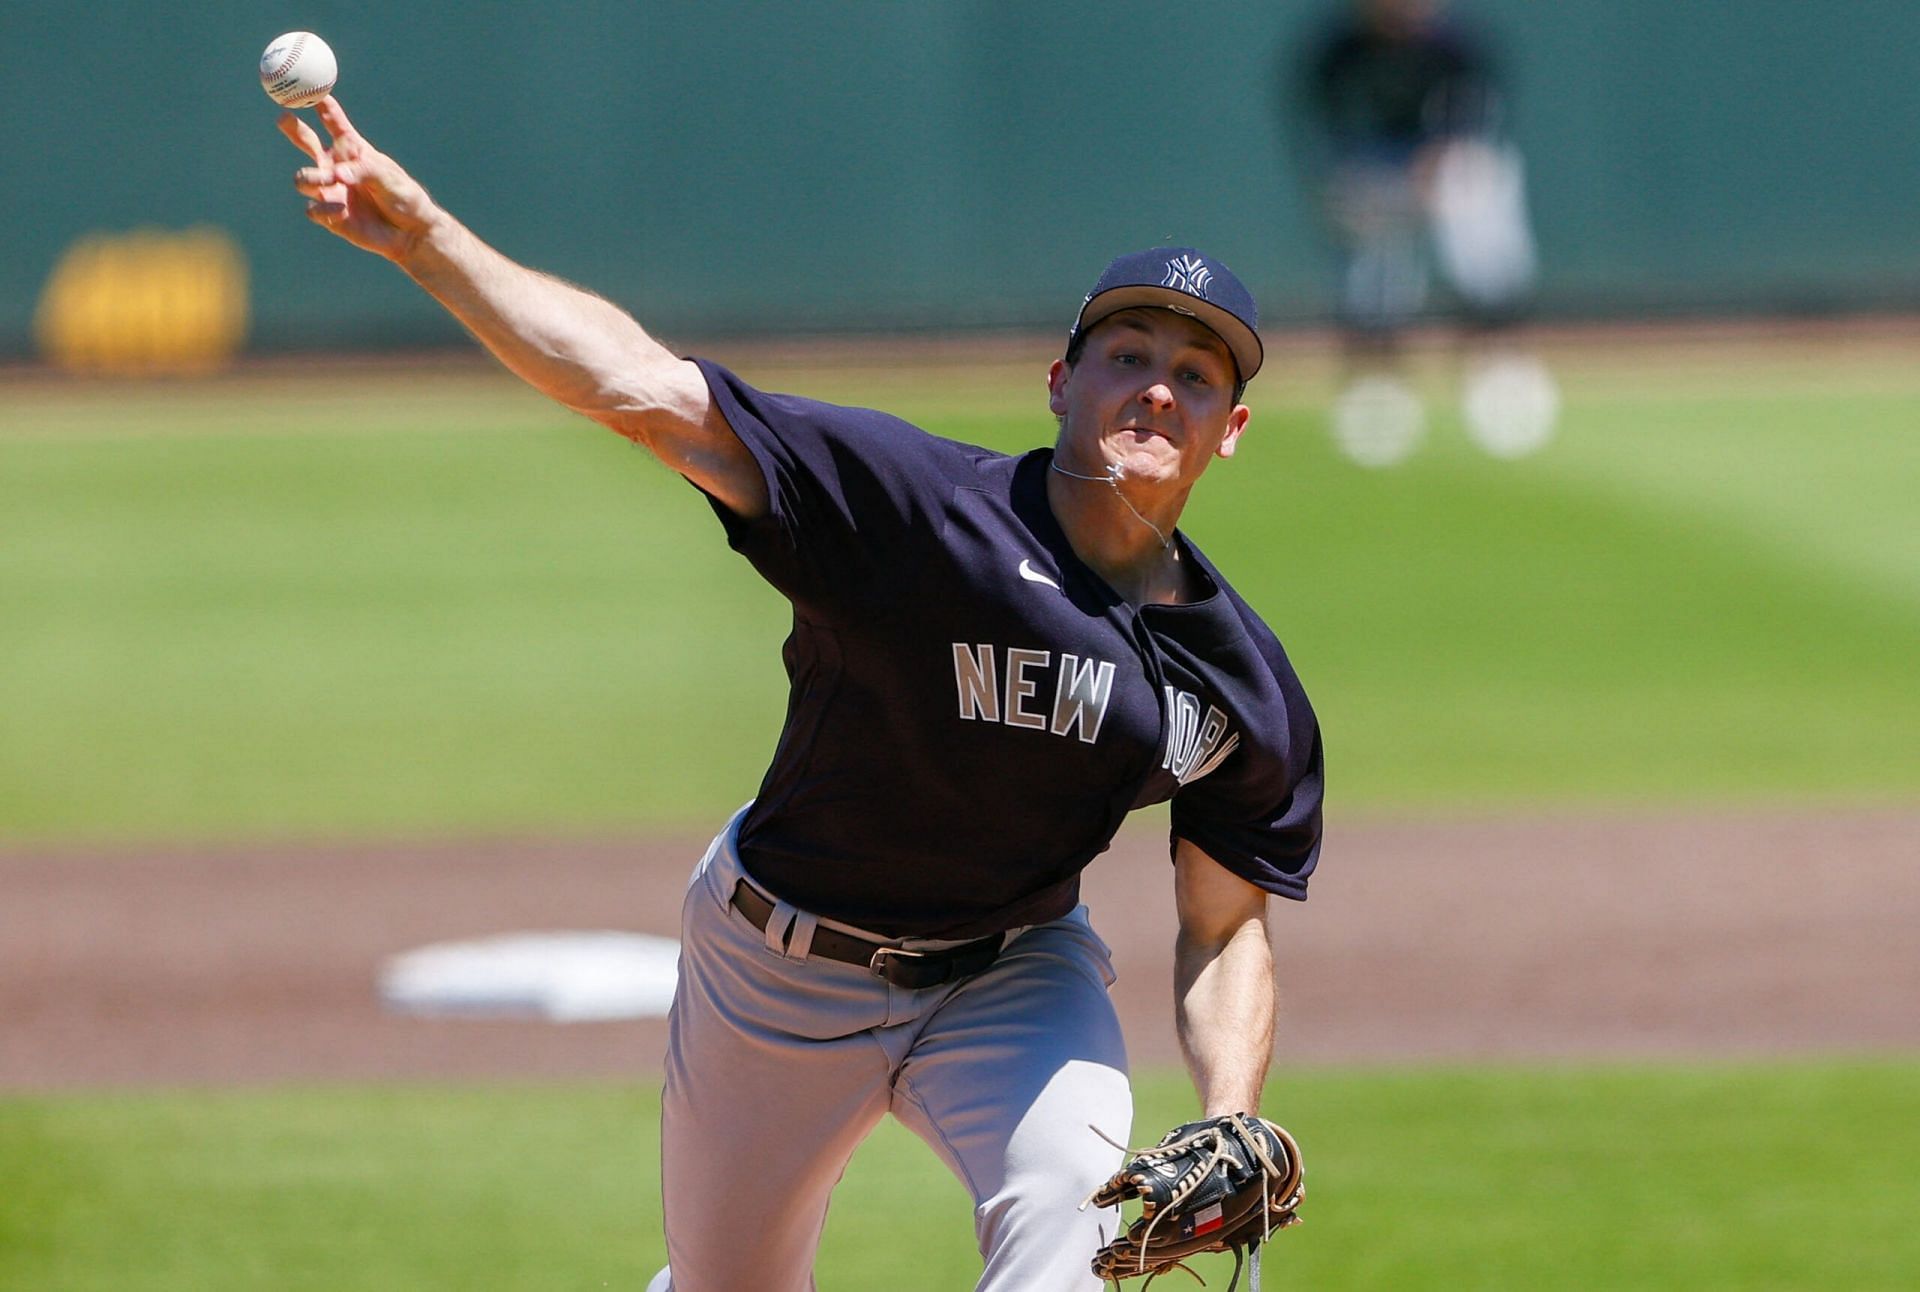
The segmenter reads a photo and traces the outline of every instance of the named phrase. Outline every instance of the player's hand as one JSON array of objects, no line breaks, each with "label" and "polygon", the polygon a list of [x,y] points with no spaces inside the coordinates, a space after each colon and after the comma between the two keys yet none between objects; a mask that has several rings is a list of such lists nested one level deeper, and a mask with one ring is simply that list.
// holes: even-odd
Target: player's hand
[{"label": "player's hand", "polygon": [[295,189],[308,199],[308,218],[357,246],[396,262],[404,262],[441,214],[423,187],[393,160],[377,150],[356,131],[337,100],[330,95],[314,105],[333,142],[324,148],[317,133],[293,112],[282,113],[277,124],[282,133],[314,163],[295,172]]}]

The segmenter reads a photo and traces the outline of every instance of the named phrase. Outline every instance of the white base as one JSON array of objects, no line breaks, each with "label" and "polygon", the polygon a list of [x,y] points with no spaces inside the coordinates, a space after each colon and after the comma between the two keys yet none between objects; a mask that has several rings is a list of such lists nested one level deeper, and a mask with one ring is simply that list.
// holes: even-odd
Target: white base
[{"label": "white base", "polygon": [[560,1023],[666,1016],[677,982],[678,943],[674,939],[618,932],[581,932],[529,932],[427,946],[391,958],[382,969],[378,988],[383,1002],[392,1011],[422,1016],[488,1018],[536,1018]]}]

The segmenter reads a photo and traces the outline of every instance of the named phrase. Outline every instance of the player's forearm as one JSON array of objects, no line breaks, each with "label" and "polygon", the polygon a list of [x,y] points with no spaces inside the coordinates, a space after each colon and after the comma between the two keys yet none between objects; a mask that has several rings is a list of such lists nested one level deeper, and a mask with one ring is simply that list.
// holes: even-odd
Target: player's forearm
[{"label": "player's forearm", "polygon": [[1257,1110],[1271,1055],[1276,999],[1273,962],[1264,919],[1253,918],[1238,926],[1222,942],[1209,942],[1183,931],[1175,946],[1176,1031],[1205,1116]]},{"label": "player's forearm", "polygon": [[593,293],[520,265],[490,247],[451,216],[439,212],[398,264],[510,370],[548,397],[636,439],[644,439],[649,416],[675,404],[677,357],[649,336],[629,314]]}]

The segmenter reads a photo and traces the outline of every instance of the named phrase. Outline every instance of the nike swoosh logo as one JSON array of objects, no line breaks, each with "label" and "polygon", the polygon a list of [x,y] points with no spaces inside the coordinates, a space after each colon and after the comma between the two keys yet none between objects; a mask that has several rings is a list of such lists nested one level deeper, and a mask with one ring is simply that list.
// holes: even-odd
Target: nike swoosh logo
[{"label": "nike swoosh logo", "polygon": [[1061,590],[1061,585],[1048,575],[1039,571],[1032,567],[1029,560],[1023,558],[1018,569],[1019,576],[1027,581],[1046,585],[1052,587],[1056,590]]}]

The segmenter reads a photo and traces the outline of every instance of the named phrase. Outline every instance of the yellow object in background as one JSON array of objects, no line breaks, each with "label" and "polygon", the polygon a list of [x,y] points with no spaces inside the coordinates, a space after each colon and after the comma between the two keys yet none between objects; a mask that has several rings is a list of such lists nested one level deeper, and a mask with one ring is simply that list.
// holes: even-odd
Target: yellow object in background
[{"label": "yellow object in background", "polygon": [[232,237],[218,228],[200,227],[177,232],[147,230],[86,236],[74,243],[55,266],[36,309],[35,332],[41,354],[52,364],[74,372],[105,375],[201,375],[227,366],[244,341],[248,323],[247,268],[242,252]]}]

